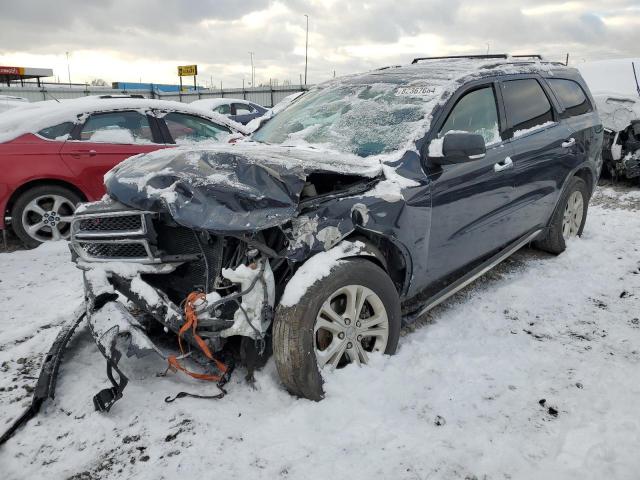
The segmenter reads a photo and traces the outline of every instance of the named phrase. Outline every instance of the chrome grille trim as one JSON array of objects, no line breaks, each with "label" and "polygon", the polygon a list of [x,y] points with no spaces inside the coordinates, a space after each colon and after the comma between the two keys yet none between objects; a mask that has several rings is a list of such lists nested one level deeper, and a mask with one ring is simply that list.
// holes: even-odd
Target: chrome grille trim
[{"label": "chrome grille trim", "polygon": [[[92,213],[84,213],[74,216],[71,225],[71,244],[74,250],[83,261],[90,262],[122,262],[152,264],[162,263],[161,259],[154,255],[147,238],[147,217],[153,213],[147,211],[124,210],[119,211]],[[104,224],[112,227],[118,223],[112,220],[118,217],[139,217],[139,222],[122,221],[137,228],[119,230],[104,230],[82,229],[82,222],[89,220],[111,219]],[[104,245],[104,250],[118,252],[117,245],[121,245],[120,255],[99,254],[96,250],[100,250],[100,245]],[[133,253],[128,257],[126,253]]]},{"label": "chrome grille trim", "polygon": [[[118,212],[109,212],[90,214],[83,214],[75,215],[71,225],[72,236],[76,236],[84,238],[98,238],[121,237],[127,237],[147,234],[147,225],[145,220],[145,216],[152,213],[144,211],[120,211]],[[82,229],[82,223],[89,220],[98,220],[103,218],[113,219],[117,217],[139,217],[139,227],[134,229],[110,230],[86,230]]]}]

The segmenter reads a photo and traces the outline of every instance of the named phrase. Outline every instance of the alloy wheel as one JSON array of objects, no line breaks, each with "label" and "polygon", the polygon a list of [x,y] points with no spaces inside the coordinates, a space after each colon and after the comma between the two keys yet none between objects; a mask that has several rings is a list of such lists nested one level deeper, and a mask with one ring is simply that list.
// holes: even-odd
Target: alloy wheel
[{"label": "alloy wheel", "polygon": [[580,191],[576,190],[569,196],[564,213],[562,227],[562,233],[565,240],[566,240],[577,235],[581,226],[584,214],[584,202],[582,194]]},{"label": "alloy wheel", "polygon": [[328,367],[332,369],[339,368],[351,363],[359,365],[368,363],[368,354],[372,352],[385,352],[389,335],[389,320],[383,302],[377,294],[368,288],[360,285],[347,285],[332,293],[322,305],[317,315],[314,330],[314,344],[317,363],[320,368]]},{"label": "alloy wheel", "polygon": [[75,210],[75,206],[71,200],[63,196],[55,194],[43,195],[35,198],[26,205],[23,211],[21,220],[24,231],[32,238],[39,242],[43,242],[53,240],[68,239],[70,235],[70,223]]}]

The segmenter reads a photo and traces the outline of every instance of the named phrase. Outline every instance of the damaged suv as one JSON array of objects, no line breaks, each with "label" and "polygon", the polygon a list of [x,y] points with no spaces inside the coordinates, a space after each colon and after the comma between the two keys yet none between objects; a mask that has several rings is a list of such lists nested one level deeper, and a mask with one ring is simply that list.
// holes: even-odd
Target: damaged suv
[{"label": "damaged suv", "polygon": [[[577,71],[536,57],[494,56],[417,59],[411,64],[349,76],[314,87],[276,115],[266,116],[249,141],[203,148],[181,147],[132,157],[111,170],[104,179],[109,198],[79,207],[72,223],[71,251],[85,278],[86,312],[91,331],[107,361],[113,386],[94,398],[97,409],[108,409],[121,395],[127,377],[115,379],[123,336],[128,338],[128,354],[154,353],[169,359],[171,365],[187,370],[179,361],[197,361],[211,378],[222,378],[234,360],[243,362],[250,371],[261,366],[272,351],[282,383],[293,394],[316,400],[323,398],[322,374],[351,363],[365,365],[374,353],[395,353],[402,324],[417,318],[531,241],[548,252],[562,253],[569,238],[581,234],[599,168],[603,129],[588,89]],[[566,108],[552,82],[569,81],[583,92],[586,104],[579,111]],[[170,357],[150,337],[174,334],[191,349],[191,359]]]}]

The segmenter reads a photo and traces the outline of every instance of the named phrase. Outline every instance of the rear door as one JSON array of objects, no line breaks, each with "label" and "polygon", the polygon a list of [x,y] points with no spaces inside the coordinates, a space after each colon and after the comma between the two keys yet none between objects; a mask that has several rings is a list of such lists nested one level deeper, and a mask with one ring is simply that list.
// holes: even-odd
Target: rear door
[{"label": "rear door", "polygon": [[432,208],[428,260],[429,279],[445,279],[446,284],[462,270],[508,243],[509,239],[506,233],[514,191],[509,147],[503,142],[501,135],[504,119],[496,97],[495,83],[474,85],[451,100],[455,103],[439,130],[438,136],[442,137],[449,131],[463,131],[480,134],[485,138],[486,153],[483,158],[469,160],[463,163],[439,166],[427,165],[431,188]]},{"label": "rear door", "polygon": [[577,161],[584,162],[591,160],[597,163],[601,154],[602,144],[600,140],[602,129],[601,123],[587,94],[578,82],[570,79],[556,78],[545,78],[546,82],[550,87],[560,106],[559,116],[571,133],[571,138],[575,139],[575,144],[572,148],[577,152]]},{"label": "rear door", "polygon": [[556,102],[542,78],[535,76],[521,77],[500,82],[500,90],[504,104],[507,122],[506,136],[512,151],[515,190],[514,207],[517,211],[510,226],[513,235],[519,236],[547,224],[556,203],[565,178],[576,164],[576,151],[571,132],[559,116]]},{"label": "rear door", "polygon": [[135,111],[117,111],[96,113],[91,114],[83,124],[76,127],[72,133],[72,139],[66,142],[61,151],[62,158],[69,167],[89,188],[103,190],[103,177],[106,172],[125,159],[136,154],[146,153],[165,147],[154,117]]}]

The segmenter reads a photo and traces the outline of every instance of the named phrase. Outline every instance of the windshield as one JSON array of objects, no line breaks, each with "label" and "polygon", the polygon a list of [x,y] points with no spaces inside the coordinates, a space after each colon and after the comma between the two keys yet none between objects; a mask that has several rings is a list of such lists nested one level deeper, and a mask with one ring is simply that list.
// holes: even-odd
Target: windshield
[{"label": "windshield", "polygon": [[431,106],[425,97],[433,96],[434,90],[430,87],[406,87],[388,83],[378,83],[370,85],[351,85],[339,84],[312,91],[302,96],[290,106],[276,115],[255,132],[252,138],[256,141],[266,143],[309,144],[326,146],[339,151],[356,154],[363,157],[392,152],[401,148],[411,139],[415,137],[415,130],[423,126],[421,121],[428,115]]}]

